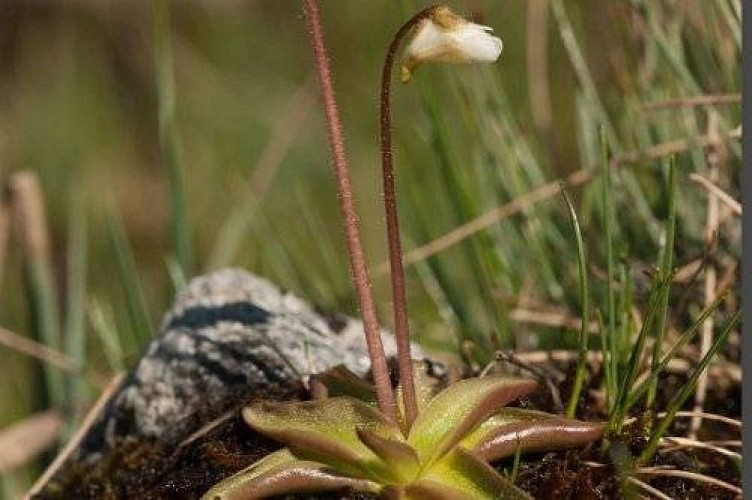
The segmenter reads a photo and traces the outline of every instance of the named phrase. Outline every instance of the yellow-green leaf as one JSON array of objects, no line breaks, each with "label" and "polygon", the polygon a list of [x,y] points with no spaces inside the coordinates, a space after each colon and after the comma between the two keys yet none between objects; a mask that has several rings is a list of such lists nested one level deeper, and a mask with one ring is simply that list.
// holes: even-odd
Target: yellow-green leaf
[{"label": "yellow-green leaf", "polygon": [[456,447],[435,463],[420,480],[406,487],[406,495],[408,499],[421,500],[531,500],[530,496],[502,476],[485,462],[474,454],[460,447]]},{"label": "yellow-green leaf", "polygon": [[313,401],[282,403],[261,402],[244,408],[243,415],[246,422],[257,431],[290,447],[297,456],[329,465],[346,474],[388,482],[396,479],[386,464],[358,438],[356,428],[365,429],[382,438],[404,442],[401,432],[378,411],[362,401],[346,397],[339,397]]},{"label": "yellow-green leaf", "polygon": [[516,377],[498,376],[466,379],[453,384],[434,397],[416,419],[408,437],[408,442],[416,451],[424,467],[441,457],[477,426],[490,416],[498,411],[506,404],[533,391],[537,385],[534,380]]}]

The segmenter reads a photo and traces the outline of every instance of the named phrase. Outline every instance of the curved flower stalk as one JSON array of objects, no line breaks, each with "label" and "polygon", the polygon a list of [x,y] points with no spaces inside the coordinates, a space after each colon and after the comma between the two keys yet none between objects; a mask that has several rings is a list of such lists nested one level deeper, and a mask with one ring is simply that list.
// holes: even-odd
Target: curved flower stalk
[{"label": "curved flower stalk", "polygon": [[415,377],[421,411],[410,430],[389,421],[374,406],[374,391],[364,390],[363,382],[340,366],[318,377],[332,394],[355,393],[358,397],[342,395],[326,399],[291,403],[257,403],[242,410],[245,421],[259,432],[288,446],[272,454],[214,487],[204,496],[205,500],[250,499],[299,492],[348,490],[377,494],[385,498],[408,499],[526,499],[531,498],[488,464],[517,452],[544,451],[582,445],[602,436],[603,426],[535,411],[503,406],[533,391],[536,381],[518,377],[492,376],[462,380],[437,392],[436,381],[426,376]]},{"label": "curved flower stalk", "polygon": [[391,96],[393,66],[399,49],[406,37],[410,37],[401,69],[403,82],[409,81],[411,73],[419,64],[434,62],[466,63],[495,61],[501,53],[503,42],[490,34],[490,28],[469,22],[453,12],[447,6],[437,5],[422,10],[409,19],[397,32],[389,45],[383,66],[380,99],[380,143],[383,186],[393,303],[394,307],[394,328],[398,354],[398,367],[406,420],[408,428],[417,416],[416,397],[412,377],[405,275],[403,266],[396,196],[394,163],[393,158]]}]

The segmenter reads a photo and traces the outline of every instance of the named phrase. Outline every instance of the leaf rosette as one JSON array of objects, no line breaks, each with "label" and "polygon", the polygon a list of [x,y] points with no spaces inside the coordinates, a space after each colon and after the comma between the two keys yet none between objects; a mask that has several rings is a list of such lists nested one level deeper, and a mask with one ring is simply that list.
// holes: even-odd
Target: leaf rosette
[{"label": "leaf rosette", "polygon": [[405,429],[403,411],[400,407],[400,424],[391,423],[375,406],[372,388],[339,366],[317,378],[332,397],[309,401],[282,403],[260,402],[242,409],[243,419],[257,432],[283,443],[286,447],[269,455],[212,488],[203,498],[210,500],[250,499],[299,492],[346,490],[375,494],[385,498],[408,499],[526,499],[530,496],[488,464],[519,452],[546,451],[583,445],[602,437],[602,424],[579,421],[538,411],[503,406],[536,390],[536,381],[526,378],[496,375],[462,380],[438,391],[434,380],[424,375],[415,378],[420,414],[409,430]]}]

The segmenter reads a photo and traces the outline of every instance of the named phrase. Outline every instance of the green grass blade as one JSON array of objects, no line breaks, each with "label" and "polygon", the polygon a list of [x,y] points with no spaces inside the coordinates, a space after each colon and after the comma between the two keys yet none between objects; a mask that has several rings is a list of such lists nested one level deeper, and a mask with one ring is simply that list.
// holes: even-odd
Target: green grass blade
[{"label": "green grass blade", "polygon": [[180,264],[174,256],[168,256],[165,261],[165,265],[172,285],[173,295],[176,295],[186,287],[188,280],[183,271],[183,269]]},{"label": "green grass blade", "polygon": [[657,384],[657,380],[660,375],[679,351],[693,339],[700,327],[710,315],[714,313],[725,298],[727,294],[721,293],[705,308],[691,326],[682,333],[679,338],[669,351],[663,357],[658,365],[652,368],[649,378],[632,390],[626,403],[626,409],[632,407],[645,393],[651,385]]},{"label": "green grass blade", "polygon": [[628,362],[625,368],[625,373],[620,373],[618,380],[622,380],[614,407],[609,416],[609,428],[616,433],[621,429],[626,413],[626,403],[629,392],[633,386],[637,375],[638,368],[642,359],[647,338],[649,334],[654,329],[663,294],[670,285],[670,279],[664,279],[660,276],[656,276],[650,292],[647,313],[641,329],[635,342]]},{"label": "green grass blade", "polygon": [[590,107],[598,121],[604,129],[604,134],[609,144],[617,151],[621,149],[616,132],[598,94],[597,90],[586,61],[577,41],[574,30],[562,0],[551,0],[550,5],[556,22],[558,26],[560,36],[578,80]]},{"label": "green grass blade", "polygon": [[111,309],[103,304],[96,298],[92,298],[89,302],[88,308],[88,317],[94,332],[98,337],[102,346],[104,354],[110,368],[113,373],[120,373],[125,370],[124,351],[115,324],[114,316]]},{"label": "green grass blade", "polygon": [[616,360],[619,370],[626,363],[629,350],[626,348],[629,344],[631,339],[632,329],[633,284],[629,274],[629,266],[627,262],[621,262],[619,269],[619,281],[621,285],[620,302],[620,312],[621,316],[618,329],[618,334],[616,340],[616,351],[620,357]]},{"label": "green grass blade", "polygon": [[[12,214],[24,261],[24,277],[26,284],[25,292],[31,315],[31,329],[33,337],[50,348],[60,351],[62,347],[62,341],[59,303],[53,275],[49,225],[45,207],[45,199],[36,173],[29,171],[22,171],[14,174],[8,179],[8,189],[12,202]],[[44,383],[40,388],[40,398],[43,404],[51,406],[56,409],[64,409],[65,399],[65,377],[56,367],[44,362],[42,369]]]},{"label": "green grass blade", "polygon": [[[676,221],[676,184],[675,179],[676,159],[674,155],[668,160],[667,171],[667,193],[668,215],[665,222],[664,239],[661,252],[658,272],[663,279],[669,279],[673,272],[674,241]],[[662,355],[662,348],[667,319],[670,287],[667,287],[662,296],[654,337],[654,341],[651,369],[654,373],[660,363]],[[652,378],[653,381],[648,389],[648,394],[646,404],[648,409],[652,409],[657,393],[657,378]]]},{"label": "green grass blade", "polygon": [[138,273],[131,246],[128,240],[121,222],[113,213],[108,212],[106,218],[107,234],[114,251],[118,277],[124,295],[125,307],[133,335],[140,346],[144,346],[153,338],[155,330],[152,324],[146,303],[145,297],[138,277]]},{"label": "green grass blade", "polygon": [[[52,272],[48,261],[35,258],[29,262],[29,274],[30,294],[29,299],[33,313],[33,329],[38,333],[34,335],[46,345],[58,351],[62,347],[57,295],[54,288]],[[62,408],[65,403],[65,377],[58,369],[45,363],[43,368],[47,387],[47,396],[50,404],[56,408]]]},{"label": "green grass blade", "polygon": [[175,113],[175,90],[169,4],[167,0],[155,0],[154,7],[155,75],[156,79],[158,108],[159,138],[163,161],[167,170],[171,205],[171,237],[173,250],[185,276],[192,276],[192,256],[186,194],[184,184],[183,170],[179,146],[177,124]]},{"label": "green grass blade", "polygon": [[608,337],[606,328],[600,308],[595,307],[595,316],[598,327],[602,362],[602,369],[605,387],[607,406],[611,413],[615,404],[615,399],[618,392],[617,384],[612,372],[609,368],[609,360],[610,352],[608,342]]},{"label": "green grass blade", "polygon": [[[613,213],[615,200],[611,180],[611,172],[608,145],[604,131],[600,129],[599,135],[601,150],[602,173],[603,179],[601,206],[602,212],[607,272],[606,295],[606,323],[605,340],[608,347],[608,357],[604,359],[605,369],[610,371],[609,375],[612,381],[618,380],[618,362],[620,357],[617,350],[616,329],[616,311],[614,281],[614,255],[613,230],[612,226],[614,219]],[[613,401],[614,393],[609,398]]]},{"label": "green grass blade", "polygon": [[706,354],[700,361],[697,367],[693,372],[689,379],[682,387],[669,404],[666,410],[666,415],[660,420],[658,424],[652,432],[647,444],[638,459],[638,463],[645,463],[651,459],[657,449],[660,439],[668,429],[680,408],[693,392],[697,383],[699,376],[705,371],[715,355],[725,343],[729,335],[734,328],[741,317],[741,311],[737,311],[734,315],[727,323],[722,331],[715,340]]},{"label": "green grass blade", "polygon": [[[87,363],[86,343],[85,310],[88,250],[87,245],[87,223],[85,207],[81,196],[77,192],[71,199],[68,226],[66,312],[65,325],[65,353],[80,367],[85,367]],[[87,385],[80,373],[70,373],[67,378],[67,385],[68,427],[72,432],[78,424],[78,417],[88,399],[88,392]]]},{"label": "green grass blade", "polygon": [[564,189],[561,190],[568,208],[570,219],[575,237],[577,247],[580,290],[581,316],[581,325],[578,342],[578,358],[574,382],[571,395],[566,408],[566,414],[570,419],[574,417],[585,377],[590,318],[589,303],[589,291],[587,275],[587,263],[584,244],[578,217],[570,198]]}]

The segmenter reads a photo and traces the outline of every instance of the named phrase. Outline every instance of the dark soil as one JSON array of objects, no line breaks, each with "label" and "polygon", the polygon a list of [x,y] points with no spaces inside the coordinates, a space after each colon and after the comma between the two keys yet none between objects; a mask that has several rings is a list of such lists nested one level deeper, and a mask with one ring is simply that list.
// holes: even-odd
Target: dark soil
[{"label": "dark soil", "polygon": [[[303,399],[308,396],[302,389],[294,388],[284,395],[274,394],[260,395],[257,390],[240,400],[235,412],[220,425],[179,449],[168,452],[151,443],[123,441],[116,451],[93,467],[85,469],[72,466],[57,478],[64,477],[36,498],[90,498],[189,499],[198,498],[213,485],[280,447],[275,443],[255,433],[243,422],[239,411],[243,404],[265,396],[269,399]],[[520,462],[515,483],[535,497],[541,499],[611,499],[631,497],[620,477],[617,464],[628,462],[630,456],[637,455],[645,444],[644,417],[638,409],[633,414],[644,418],[626,427],[622,434],[611,438],[610,453],[602,454],[600,441],[584,449],[524,455]],[[740,487],[740,470],[730,459],[711,451],[687,448],[656,455],[651,466],[666,466],[711,476]],[[672,498],[689,499],[733,499],[736,495],[723,488],[689,479],[663,476],[641,476],[642,480]],[[740,387],[736,384],[727,384],[720,390],[710,391],[705,411],[735,418],[740,418]],[[700,440],[741,440],[739,430],[722,423],[704,421],[701,431]],[[520,406],[555,412],[555,407],[551,395],[541,383],[541,388],[529,398],[519,401]],[[685,380],[684,376],[669,375],[662,378],[658,407],[664,406]],[[582,401],[577,417],[587,420],[603,420],[605,416],[597,401]],[[559,387],[562,399],[566,401],[574,367],[558,365],[557,369],[567,373],[567,378]],[[685,436],[689,419],[677,419],[670,435]],[[508,475],[512,468],[512,460],[508,459],[494,465]],[[593,390],[599,386],[598,376],[593,376],[587,381]],[[308,498],[342,498],[342,493],[329,496],[320,495]],[[351,495],[345,498],[367,498]]]}]

